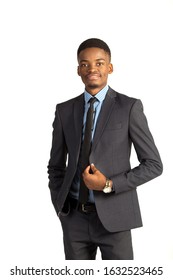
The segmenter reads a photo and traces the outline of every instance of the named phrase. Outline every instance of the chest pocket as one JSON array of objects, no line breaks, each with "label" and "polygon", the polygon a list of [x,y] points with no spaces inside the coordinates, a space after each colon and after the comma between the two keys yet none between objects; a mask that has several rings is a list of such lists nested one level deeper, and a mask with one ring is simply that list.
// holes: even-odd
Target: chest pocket
[{"label": "chest pocket", "polygon": [[122,128],[122,123],[110,123],[112,122],[108,123],[105,129],[108,130],[118,130]]}]

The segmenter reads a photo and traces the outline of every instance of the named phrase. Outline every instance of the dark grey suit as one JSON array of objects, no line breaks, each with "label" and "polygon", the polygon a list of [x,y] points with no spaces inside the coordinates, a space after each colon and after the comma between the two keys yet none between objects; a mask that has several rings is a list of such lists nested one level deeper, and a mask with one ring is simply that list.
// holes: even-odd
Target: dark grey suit
[{"label": "dark grey suit", "polygon": [[[90,157],[90,163],[94,163],[96,167],[108,178],[112,180],[115,191],[109,194],[106,194],[100,191],[94,191],[95,201],[98,215],[103,226],[110,232],[125,231],[134,228],[142,226],[140,210],[137,196],[136,187],[158,176],[162,173],[162,165],[160,157],[152,136],[149,130],[146,118],[143,112],[143,107],[141,101],[118,93],[109,88],[98,119]],[[53,125],[54,128],[51,155],[48,167],[49,179],[49,185],[51,192],[52,201],[58,215],[61,215],[68,194],[77,168],[81,142],[84,107],[84,99],[83,94],[79,96],[61,104],[57,105],[55,119]],[[139,165],[131,170],[130,157],[132,142],[134,146],[139,160]]]}]

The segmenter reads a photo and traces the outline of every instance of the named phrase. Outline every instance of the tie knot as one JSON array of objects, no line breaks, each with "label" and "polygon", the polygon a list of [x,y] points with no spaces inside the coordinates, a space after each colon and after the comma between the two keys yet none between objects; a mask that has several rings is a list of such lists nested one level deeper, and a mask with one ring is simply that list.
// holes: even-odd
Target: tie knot
[{"label": "tie knot", "polygon": [[96,97],[92,97],[92,99],[91,97],[89,101],[88,101],[90,104],[91,105],[95,104],[93,103],[97,101],[97,98]]}]

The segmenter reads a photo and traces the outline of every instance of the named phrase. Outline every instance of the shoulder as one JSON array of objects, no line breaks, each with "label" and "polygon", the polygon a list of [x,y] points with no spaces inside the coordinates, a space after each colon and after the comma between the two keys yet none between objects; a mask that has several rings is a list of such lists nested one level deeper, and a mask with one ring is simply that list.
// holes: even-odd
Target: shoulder
[{"label": "shoulder", "polygon": [[126,95],[116,91],[109,87],[108,94],[109,97],[111,98],[115,98],[115,103],[116,101],[119,105],[120,106],[133,106],[138,100],[139,99]]},{"label": "shoulder", "polygon": [[78,102],[82,102],[84,99],[83,93],[79,95],[66,101],[62,102],[57,104],[56,107],[57,110],[61,110],[66,109],[72,107],[74,103]]}]

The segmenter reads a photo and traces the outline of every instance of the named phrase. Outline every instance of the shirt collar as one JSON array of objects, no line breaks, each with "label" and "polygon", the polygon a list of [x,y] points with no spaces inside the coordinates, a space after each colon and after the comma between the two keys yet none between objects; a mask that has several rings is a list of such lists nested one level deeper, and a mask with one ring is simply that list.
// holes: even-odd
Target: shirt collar
[{"label": "shirt collar", "polygon": [[[98,92],[95,96],[99,102],[102,102],[105,98],[106,94],[108,90],[108,85],[106,85],[103,89]],[[84,93],[84,95],[85,103],[89,103],[88,102],[93,96],[85,90]]]}]

